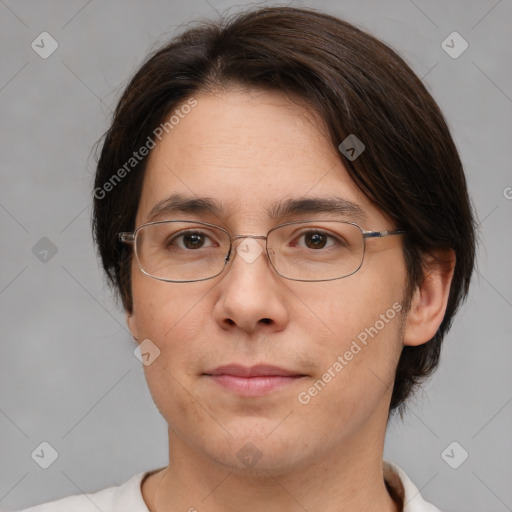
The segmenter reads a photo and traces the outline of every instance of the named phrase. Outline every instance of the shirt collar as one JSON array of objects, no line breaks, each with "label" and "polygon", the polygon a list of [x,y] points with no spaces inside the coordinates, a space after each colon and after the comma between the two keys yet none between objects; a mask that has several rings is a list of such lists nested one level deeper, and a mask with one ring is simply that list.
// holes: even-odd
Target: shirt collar
[{"label": "shirt collar", "polygon": [[400,467],[393,463],[383,461],[384,480],[391,489],[391,493],[394,499],[401,503],[402,508],[402,512],[440,512],[440,510],[433,505],[425,501],[421,496],[420,492],[404,471]]}]

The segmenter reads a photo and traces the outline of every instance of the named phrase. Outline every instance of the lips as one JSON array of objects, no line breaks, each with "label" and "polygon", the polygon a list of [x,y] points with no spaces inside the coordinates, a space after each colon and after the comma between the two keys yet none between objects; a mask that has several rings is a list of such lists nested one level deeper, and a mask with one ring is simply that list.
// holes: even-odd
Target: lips
[{"label": "lips", "polygon": [[267,365],[263,364],[250,367],[241,366],[241,365],[232,364],[230,365],[221,366],[211,371],[205,372],[208,375],[212,375],[216,376],[221,375],[229,375],[239,377],[244,377],[249,378],[254,377],[277,376],[284,376],[288,377],[295,376],[303,376],[303,374],[271,365]]},{"label": "lips", "polygon": [[204,375],[209,378],[216,384],[229,391],[242,396],[260,396],[285,387],[294,383],[306,376],[298,372],[270,365],[262,364],[249,367],[233,364],[218,367],[212,370],[205,372]]}]

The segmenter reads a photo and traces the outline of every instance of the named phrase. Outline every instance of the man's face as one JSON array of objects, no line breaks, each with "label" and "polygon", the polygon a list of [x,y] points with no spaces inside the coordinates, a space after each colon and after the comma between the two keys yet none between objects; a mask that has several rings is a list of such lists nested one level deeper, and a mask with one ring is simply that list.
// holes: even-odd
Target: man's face
[{"label": "man's face", "polygon": [[[250,239],[235,240],[229,266],[215,279],[186,283],[161,282],[143,274],[134,260],[132,267],[133,312],[128,323],[136,339],[149,339],[161,353],[144,371],[155,403],[169,425],[171,438],[176,448],[233,468],[247,466],[276,471],[344,451],[355,456],[362,450],[379,448],[386,424],[394,374],[402,344],[400,330],[402,319],[401,308],[406,275],[399,236],[367,240],[363,265],[358,272],[346,278],[321,282],[302,282],[283,279],[272,268],[264,252],[253,261],[236,250]],[[264,235],[274,226],[288,221],[333,219],[357,222],[365,230],[388,230],[395,226],[364,196],[351,179],[314,113],[279,93],[233,90],[220,93],[196,95],[197,104],[157,145],[150,155],[135,225],[149,222],[151,209],[175,193],[190,199],[211,198],[224,208],[216,213],[179,212],[161,215],[150,220],[183,219],[216,223],[233,234]],[[269,216],[272,208],[288,199],[339,198],[359,206],[365,215],[356,217],[331,211],[289,213],[285,216]],[[267,377],[239,375],[258,370],[257,364],[279,368],[259,368]]]}]

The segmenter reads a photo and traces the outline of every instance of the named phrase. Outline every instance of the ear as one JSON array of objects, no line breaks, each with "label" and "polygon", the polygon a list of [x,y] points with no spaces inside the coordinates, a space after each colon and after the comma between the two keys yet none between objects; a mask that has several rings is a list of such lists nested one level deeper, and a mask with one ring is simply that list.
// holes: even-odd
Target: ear
[{"label": "ear", "polygon": [[425,275],[423,280],[415,290],[407,317],[404,335],[404,345],[417,346],[425,343],[433,338],[444,318],[450,291],[455,265],[455,253],[450,249],[449,251],[438,251],[426,257],[423,263]]},{"label": "ear", "polygon": [[130,331],[134,339],[138,341],[140,339],[135,313],[134,311],[130,313],[127,313],[126,321]]}]

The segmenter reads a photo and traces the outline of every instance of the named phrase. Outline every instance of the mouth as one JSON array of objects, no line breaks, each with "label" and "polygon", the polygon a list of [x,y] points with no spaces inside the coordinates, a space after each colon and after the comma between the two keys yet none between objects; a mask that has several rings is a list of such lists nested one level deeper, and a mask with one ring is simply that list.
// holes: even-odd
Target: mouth
[{"label": "mouth", "polygon": [[278,367],[264,364],[249,367],[233,364],[218,367],[202,374],[221,387],[236,394],[243,396],[260,396],[293,384],[307,376],[299,372]]}]

